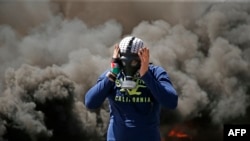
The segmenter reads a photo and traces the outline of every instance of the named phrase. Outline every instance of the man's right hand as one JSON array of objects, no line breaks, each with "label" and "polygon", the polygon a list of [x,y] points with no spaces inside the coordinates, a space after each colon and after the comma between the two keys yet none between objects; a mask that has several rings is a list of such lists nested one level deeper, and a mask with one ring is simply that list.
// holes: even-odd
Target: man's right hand
[{"label": "man's right hand", "polygon": [[113,58],[119,58],[120,57],[119,54],[119,45],[117,44],[115,44],[115,47],[113,53]]},{"label": "man's right hand", "polygon": [[111,63],[111,68],[110,72],[111,72],[113,76],[110,76],[114,78],[110,78],[114,81],[117,75],[120,71],[120,65],[121,65],[119,57],[120,57],[119,50],[119,45],[117,44],[115,44],[112,58]]}]

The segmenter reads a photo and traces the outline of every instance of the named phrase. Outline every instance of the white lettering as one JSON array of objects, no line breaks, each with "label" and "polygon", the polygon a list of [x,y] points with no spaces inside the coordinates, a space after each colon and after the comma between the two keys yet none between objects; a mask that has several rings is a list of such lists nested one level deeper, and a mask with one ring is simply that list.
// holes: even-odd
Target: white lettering
[{"label": "white lettering", "polygon": [[246,135],[246,129],[241,129],[241,135],[242,137],[245,133]]},{"label": "white lettering", "polygon": [[241,129],[235,129],[235,135],[236,137],[238,133],[239,134]]},{"label": "white lettering", "polygon": [[232,136],[230,135],[234,136],[234,132],[233,129],[230,129],[229,134],[228,132],[228,136]]},{"label": "white lettering", "polygon": [[245,136],[243,135],[246,134],[246,129],[230,129],[228,135],[229,136],[237,136],[239,133],[241,136]]}]

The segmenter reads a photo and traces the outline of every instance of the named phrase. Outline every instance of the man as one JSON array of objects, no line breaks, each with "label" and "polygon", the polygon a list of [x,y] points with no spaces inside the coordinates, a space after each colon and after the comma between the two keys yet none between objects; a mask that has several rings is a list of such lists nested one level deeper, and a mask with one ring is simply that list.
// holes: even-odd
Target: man
[{"label": "man", "polygon": [[115,46],[111,63],[111,69],[103,73],[99,78],[96,84],[85,94],[85,106],[90,109],[95,109],[100,107],[107,97],[109,101],[110,113],[110,120],[107,135],[107,141],[160,141],[159,123],[160,121],[160,107],[162,106],[167,108],[174,109],[177,107],[178,100],[178,96],[170,80],[166,71],[161,67],[153,65],[149,63],[149,49],[145,47],[143,41],[136,37],[128,36],[121,40],[120,44]]}]

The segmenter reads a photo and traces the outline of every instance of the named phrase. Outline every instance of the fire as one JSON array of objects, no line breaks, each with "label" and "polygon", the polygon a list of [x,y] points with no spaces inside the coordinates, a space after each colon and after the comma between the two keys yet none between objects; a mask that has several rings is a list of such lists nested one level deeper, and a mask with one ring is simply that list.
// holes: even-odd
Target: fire
[{"label": "fire", "polygon": [[180,131],[174,130],[175,129],[171,130],[168,134],[169,137],[173,137],[182,138],[188,138],[189,136],[189,135],[184,133]]},{"label": "fire", "polygon": [[162,141],[192,141],[193,139],[191,135],[188,133],[184,131],[188,131],[189,129],[184,126],[176,126],[173,128],[165,134],[161,140]]}]

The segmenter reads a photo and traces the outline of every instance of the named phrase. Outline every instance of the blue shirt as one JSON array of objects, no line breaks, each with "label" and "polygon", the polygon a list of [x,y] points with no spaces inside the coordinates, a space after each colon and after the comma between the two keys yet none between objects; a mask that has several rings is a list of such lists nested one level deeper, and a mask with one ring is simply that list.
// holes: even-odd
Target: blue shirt
[{"label": "blue shirt", "polygon": [[141,77],[135,78],[136,87],[130,90],[121,88],[121,83],[123,78],[122,73],[118,75],[116,82],[110,81],[106,76],[107,71],[101,75],[94,86],[86,93],[85,98],[85,104],[87,108],[91,109],[95,109],[100,107],[106,98],[108,98],[110,111],[110,119],[107,136],[107,141],[136,141],[140,140],[147,141],[160,141],[159,122],[160,124],[160,110],[161,106],[172,109],[176,109],[178,101],[178,96],[170,80],[166,71],[162,67],[150,65],[148,71]]}]

